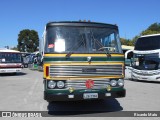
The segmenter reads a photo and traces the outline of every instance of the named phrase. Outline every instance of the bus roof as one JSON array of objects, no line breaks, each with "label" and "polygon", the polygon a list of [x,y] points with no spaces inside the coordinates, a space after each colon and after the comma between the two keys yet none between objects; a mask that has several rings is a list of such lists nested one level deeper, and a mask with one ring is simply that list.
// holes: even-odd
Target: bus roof
[{"label": "bus roof", "polygon": [[52,26],[79,26],[83,27],[81,26],[90,27],[109,27],[114,29],[118,29],[118,26],[115,24],[100,23],[98,22],[87,22],[81,21],[83,22],[79,21],[58,21],[60,22],[56,21],[58,22],[51,22],[47,23],[46,28]]},{"label": "bus roof", "polygon": [[139,38],[143,37],[147,37],[156,36],[160,36],[160,34],[152,34],[148,35],[144,35]]},{"label": "bus roof", "polygon": [[0,48],[0,52],[7,52],[16,53],[20,53],[20,51],[12,50],[8,49]]}]

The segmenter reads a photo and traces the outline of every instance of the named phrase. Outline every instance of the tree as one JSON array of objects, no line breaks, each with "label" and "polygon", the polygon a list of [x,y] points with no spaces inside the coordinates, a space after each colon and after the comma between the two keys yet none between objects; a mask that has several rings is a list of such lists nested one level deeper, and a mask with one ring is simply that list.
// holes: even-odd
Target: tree
[{"label": "tree", "polygon": [[124,38],[120,38],[121,43],[122,45],[126,45],[126,39]]},{"label": "tree", "polygon": [[130,39],[120,38],[121,44],[124,45],[133,46],[133,44],[131,40]]},{"label": "tree", "polygon": [[25,29],[25,30],[20,31],[20,33],[18,35],[18,46],[17,47],[19,51],[24,52],[33,52],[37,51],[37,49],[39,45],[39,40],[38,33],[34,30]]},{"label": "tree", "polygon": [[150,25],[147,30],[160,32],[160,23],[154,23]]},{"label": "tree", "polygon": [[159,31],[154,31],[147,29],[149,30],[142,31],[141,35],[145,35],[156,34],[160,33]]}]

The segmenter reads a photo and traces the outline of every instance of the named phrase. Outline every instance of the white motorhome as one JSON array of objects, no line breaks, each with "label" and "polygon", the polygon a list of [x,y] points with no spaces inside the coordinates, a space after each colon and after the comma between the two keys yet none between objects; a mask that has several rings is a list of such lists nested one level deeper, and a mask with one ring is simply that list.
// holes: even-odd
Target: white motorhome
[{"label": "white motorhome", "polygon": [[154,81],[159,81],[160,83],[160,34],[151,34],[153,35],[148,35],[142,36],[138,38],[135,44],[135,49],[133,51],[133,58],[131,59],[132,67],[131,77],[133,80],[137,80]]},{"label": "white motorhome", "polygon": [[21,53],[18,51],[6,49],[0,49],[0,73],[14,73],[21,72],[23,66],[22,64],[22,60]]}]

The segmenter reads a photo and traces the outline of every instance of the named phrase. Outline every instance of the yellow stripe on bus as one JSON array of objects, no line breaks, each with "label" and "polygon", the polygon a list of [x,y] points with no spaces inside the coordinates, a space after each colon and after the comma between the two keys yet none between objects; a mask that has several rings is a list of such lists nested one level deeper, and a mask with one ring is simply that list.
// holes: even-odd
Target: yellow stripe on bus
[{"label": "yellow stripe on bus", "polygon": [[95,62],[97,63],[93,62],[95,63],[91,62],[92,63],[88,62],[54,62],[50,63],[44,63],[45,66],[55,65],[59,66],[60,65],[118,65],[116,64],[120,65],[119,64],[125,65],[124,64],[123,62]]},{"label": "yellow stripe on bus", "polygon": [[[106,54],[71,54],[72,57],[89,57],[87,56],[96,57],[106,57]],[[45,57],[66,57],[66,54],[44,54]],[[111,56],[112,56],[116,57],[114,56],[121,57],[119,56],[124,57],[124,55],[122,54],[111,54]]]},{"label": "yellow stripe on bus", "polygon": [[83,76],[85,77],[81,76],[76,77],[70,76],[65,76],[67,77],[62,76],[54,77],[46,77],[47,80],[82,80],[91,79],[95,79],[99,78],[97,79],[103,78],[101,79],[115,78],[122,78],[125,76],[121,75],[119,76],[87,76],[89,77]]}]

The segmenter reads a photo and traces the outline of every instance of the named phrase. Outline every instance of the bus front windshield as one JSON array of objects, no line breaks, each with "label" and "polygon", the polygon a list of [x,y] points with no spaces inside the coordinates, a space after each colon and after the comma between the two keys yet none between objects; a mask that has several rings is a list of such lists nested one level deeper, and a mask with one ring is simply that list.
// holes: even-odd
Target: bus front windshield
[{"label": "bus front windshield", "polygon": [[0,53],[0,63],[21,63],[22,62],[21,59],[21,54],[17,53],[6,53],[2,52],[4,53]]},{"label": "bus front windshield", "polygon": [[47,28],[46,32],[45,53],[66,53],[70,52],[75,53],[102,53],[106,52],[113,53],[120,53],[122,52],[119,41],[118,30],[109,28],[90,27],[80,27],[76,26],[72,27],[66,26],[54,26]]},{"label": "bus front windshield", "polygon": [[145,51],[146,50],[153,50],[160,49],[160,35],[155,36],[143,37],[142,37],[138,39],[135,45],[135,50]]},{"label": "bus front windshield", "polygon": [[133,59],[133,63],[132,61],[133,68],[141,70],[156,70],[160,69],[160,62],[159,53],[154,53],[152,54],[134,54]]}]

